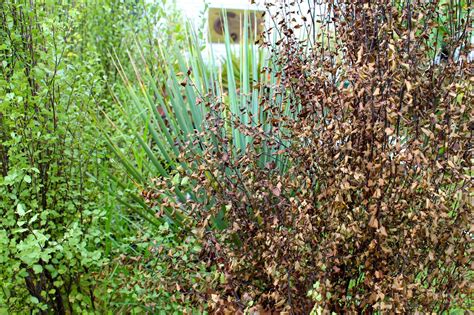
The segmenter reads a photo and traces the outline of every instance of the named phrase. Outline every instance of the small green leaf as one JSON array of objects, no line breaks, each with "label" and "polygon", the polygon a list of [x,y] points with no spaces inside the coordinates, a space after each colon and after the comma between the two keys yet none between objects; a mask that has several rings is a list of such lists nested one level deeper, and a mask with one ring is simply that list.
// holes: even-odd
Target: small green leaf
[{"label": "small green leaf", "polygon": [[31,183],[32,179],[31,180],[31,176],[27,175],[25,175],[24,178],[23,178],[26,183]]},{"label": "small green leaf", "polygon": [[25,215],[26,213],[25,208],[24,210],[24,205],[22,203],[18,203],[17,205],[17,209],[16,213],[21,217]]},{"label": "small green leaf", "polygon": [[224,273],[221,273],[220,276],[220,282],[221,284],[225,284],[226,282],[225,276]]},{"label": "small green leaf", "polygon": [[37,274],[38,274],[42,272],[43,270],[42,266],[38,264],[36,264],[32,266],[32,268],[36,275]]},{"label": "small green leaf", "polygon": [[38,214],[37,214],[33,215],[33,216],[29,221],[28,223],[30,224],[36,221],[38,217]]},{"label": "small green leaf", "polygon": [[183,186],[188,184],[189,182],[189,177],[184,177],[181,181],[181,185],[183,185]]},{"label": "small green leaf", "polygon": [[174,185],[178,185],[180,183],[180,179],[179,174],[176,174],[172,179],[172,184]]}]

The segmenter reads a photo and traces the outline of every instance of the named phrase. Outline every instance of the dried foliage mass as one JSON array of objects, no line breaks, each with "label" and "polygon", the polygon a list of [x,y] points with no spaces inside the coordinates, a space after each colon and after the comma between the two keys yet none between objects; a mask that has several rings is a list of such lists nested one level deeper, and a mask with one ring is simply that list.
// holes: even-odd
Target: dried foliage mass
[{"label": "dried foliage mass", "polygon": [[[184,206],[198,223],[194,231],[204,242],[202,257],[225,273],[225,281],[211,297],[210,304],[218,310],[244,309],[252,299],[261,309],[308,313],[313,310],[372,312],[444,311],[454,306],[472,307],[473,232],[472,169],[472,66],[468,60],[472,35],[470,3],[460,1],[458,6],[438,1],[335,1],[310,2],[310,7],[321,7],[320,15],[300,11],[300,1],[281,4],[275,11],[270,4],[275,29],[267,31],[267,38],[278,35],[276,44],[269,39],[261,45],[272,51],[269,71],[279,80],[258,82],[259,88],[266,92],[260,99],[258,114],[249,114],[245,105],[241,110],[245,119],[229,114],[225,99],[214,95],[202,95],[198,103],[209,108],[198,142],[182,145],[180,158],[190,166],[181,170],[195,188]],[[440,35],[440,13],[449,8],[449,30]],[[159,197],[169,186],[158,181],[153,189]],[[170,205],[182,211],[184,204],[167,199]],[[235,147],[237,137],[244,139],[245,149]],[[303,41],[296,34],[296,29],[307,35]]]}]

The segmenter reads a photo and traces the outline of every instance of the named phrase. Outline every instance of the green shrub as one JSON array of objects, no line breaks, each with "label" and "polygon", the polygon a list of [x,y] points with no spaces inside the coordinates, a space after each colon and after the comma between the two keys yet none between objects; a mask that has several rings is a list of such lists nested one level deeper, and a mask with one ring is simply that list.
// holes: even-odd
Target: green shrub
[{"label": "green shrub", "polygon": [[88,272],[101,266],[104,262],[102,225],[105,217],[103,195],[87,174],[93,173],[102,178],[97,172],[97,164],[105,160],[103,145],[89,117],[103,103],[105,91],[104,74],[98,54],[93,51],[77,52],[76,47],[81,44],[81,38],[76,34],[81,13],[65,4],[28,4],[4,0],[0,5],[0,74],[0,244],[0,280],[2,288],[0,292],[0,306],[12,312],[74,312],[93,308],[95,281]]},{"label": "green shrub", "polygon": [[[0,251],[1,274],[0,310],[46,312],[62,313],[105,308],[118,303],[114,297],[100,294],[107,284],[98,272],[99,267],[105,270],[115,262],[114,255],[120,255],[135,232],[129,225],[136,220],[126,214],[131,201],[125,198],[125,206],[119,206],[115,200],[110,198],[110,192],[118,188],[105,177],[107,173],[122,176],[112,168],[99,131],[107,127],[104,123],[105,113],[114,118],[116,125],[123,125],[112,108],[112,92],[120,93],[124,86],[110,55],[123,62],[131,56],[144,59],[150,66],[149,71],[155,71],[153,47],[169,44],[171,32],[180,32],[179,16],[170,0],[155,4],[138,1],[107,0],[101,1],[85,1],[33,1],[29,3],[17,1],[3,1],[0,5],[0,209],[1,214]],[[130,62],[121,67],[121,75],[130,76],[135,73]],[[111,135],[115,139],[123,139],[119,133]],[[137,39],[142,43],[140,47],[132,45]]]}]

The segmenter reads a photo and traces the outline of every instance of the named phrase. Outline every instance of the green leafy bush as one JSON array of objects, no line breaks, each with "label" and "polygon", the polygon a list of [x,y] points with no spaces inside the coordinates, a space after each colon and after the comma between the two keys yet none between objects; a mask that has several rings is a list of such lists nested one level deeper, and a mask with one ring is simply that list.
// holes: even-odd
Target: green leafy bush
[{"label": "green leafy bush", "polygon": [[[170,32],[180,32],[179,16],[170,0],[155,4],[136,1],[107,0],[103,1],[54,1],[22,3],[15,1],[5,1],[0,4],[0,84],[0,208],[2,216],[0,237],[1,273],[0,310],[6,309],[12,312],[28,310],[61,313],[115,307],[119,303],[113,297],[94,293],[106,290],[105,274],[98,274],[98,269],[106,270],[115,263],[114,255],[119,255],[135,232],[129,226],[137,218],[130,218],[126,215],[129,199],[122,208],[109,195],[116,187],[108,181],[107,173],[118,174],[111,166],[103,138],[98,131],[108,127],[104,123],[104,113],[115,118],[117,114],[111,108],[113,91],[120,93],[123,84],[113,63],[111,55],[122,61],[128,60],[129,56],[142,57],[151,64],[155,56],[150,53],[152,47],[170,42]],[[134,74],[133,66],[128,63],[121,68],[121,74],[129,76]],[[131,46],[136,40],[140,40],[141,46]],[[118,117],[116,124],[123,125]]]},{"label": "green leafy bush", "polygon": [[0,280],[2,288],[0,292],[0,306],[11,312],[33,311],[63,313],[94,308],[94,291],[95,281],[88,272],[101,266],[104,262],[102,225],[105,218],[103,194],[86,173],[97,173],[97,165],[106,159],[103,145],[90,119],[103,101],[107,92],[104,81],[104,75],[98,54],[92,51],[79,52],[76,48],[83,43],[77,31],[81,17],[80,12],[66,4],[22,3],[4,0],[0,5],[0,74],[0,244]]}]

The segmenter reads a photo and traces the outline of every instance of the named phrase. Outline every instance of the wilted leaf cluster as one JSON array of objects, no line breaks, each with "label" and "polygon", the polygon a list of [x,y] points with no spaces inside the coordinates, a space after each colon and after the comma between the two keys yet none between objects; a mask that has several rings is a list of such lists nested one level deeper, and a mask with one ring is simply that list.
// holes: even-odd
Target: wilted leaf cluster
[{"label": "wilted leaf cluster", "polygon": [[[209,301],[217,309],[244,309],[253,303],[261,308],[307,314],[312,310],[383,312],[442,311],[472,303],[473,210],[472,193],[472,66],[469,62],[471,30],[470,4],[462,1],[449,5],[441,1],[328,1],[310,2],[308,13],[301,11],[300,1],[282,3],[272,16],[276,28],[268,31],[268,39],[276,32],[278,39],[275,43],[268,40],[263,46],[271,48],[273,62],[269,69],[279,80],[258,82],[262,87],[258,112],[248,116],[249,104],[241,107],[245,120],[227,110],[226,99],[212,94],[201,96],[197,105],[209,108],[202,130],[194,142],[182,148],[181,160],[188,162],[180,173],[187,181],[179,185],[192,186],[186,202],[172,201],[174,209],[191,214],[200,223],[195,232],[204,242],[202,257],[225,274],[225,280]],[[244,139],[245,149],[234,146],[237,137]],[[157,194],[172,196],[173,189],[165,188]]]}]

